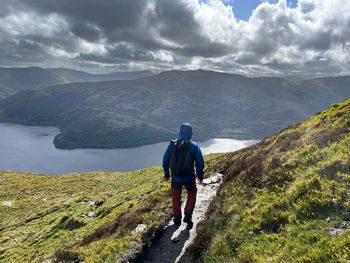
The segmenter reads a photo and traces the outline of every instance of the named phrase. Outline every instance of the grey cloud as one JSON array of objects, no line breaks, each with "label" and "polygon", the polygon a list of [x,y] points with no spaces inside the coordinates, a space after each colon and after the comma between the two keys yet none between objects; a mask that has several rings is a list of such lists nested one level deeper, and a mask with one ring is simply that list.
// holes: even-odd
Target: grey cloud
[{"label": "grey cloud", "polygon": [[308,37],[307,34],[303,40],[302,38],[301,45],[299,45],[299,49],[302,53],[302,51],[307,49],[312,50],[324,51],[330,49],[333,40],[332,38],[332,34],[331,30],[327,30],[326,32],[318,32],[312,33]]},{"label": "grey cloud", "polygon": [[82,22],[83,21],[77,21],[73,23],[71,27],[71,32],[75,35],[79,37],[87,40],[91,42],[93,42],[97,41],[102,38],[102,32],[97,28],[94,25]]},{"label": "grey cloud", "polygon": [[70,24],[72,33],[81,38],[91,41],[96,41],[103,37],[112,43],[120,41],[125,41],[136,42],[140,38],[147,38],[148,31],[143,31],[144,35],[129,34],[132,32],[139,32],[138,28],[142,26],[142,20],[145,14],[147,5],[150,0],[140,0],[136,1],[124,0],[110,1],[112,0],[73,0],[48,1],[42,0],[29,0],[25,2],[26,6],[35,11],[40,15],[58,14],[65,18]]},{"label": "grey cloud", "polygon": [[18,62],[20,62],[22,66],[25,65],[33,65],[33,63],[39,64],[43,62],[43,59],[49,59],[43,55],[42,50],[40,46],[34,42],[30,42],[25,40],[16,41],[10,40],[2,40],[0,47],[0,60],[1,66],[18,66]]},{"label": "grey cloud", "polygon": [[6,3],[2,3],[2,7],[0,9],[0,17],[4,16],[8,14],[10,12],[9,7]]},{"label": "grey cloud", "polygon": [[117,64],[125,62],[125,60],[119,58],[107,56],[100,56],[93,54],[88,54],[80,53],[76,58],[76,60],[84,61],[101,63],[110,64]]},{"label": "grey cloud", "polygon": [[145,8],[148,1],[144,0],[131,1],[129,0],[101,0],[97,1],[93,0],[63,0],[57,1],[35,0],[28,0],[24,3],[29,7],[45,15],[53,13],[56,13],[64,16],[70,20],[79,20],[96,25],[108,31],[112,31],[116,28],[125,26],[132,27],[136,25],[142,17]]},{"label": "grey cloud", "polygon": [[253,22],[256,26],[253,39],[247,39],[245,45],[247,51],[251,52],[256,54],[258,61],[261,57],[269,55],[278,50],[282,46],[289,46],[295,44],[296,41],[298,41],[298,36],[293,33],[290,27],[290,24],[295,24],[292,18],[287,16],[281,12],[280,13],[276,12],[275,7],[271,7],[270,5],[259,7],[256,11],[253,18]]},{"label": "grey cloud", "polygon": [[0,17],[6,16],[7,15],[18,10],[22,4],[19,0],[1,0]]},{"label": "grey cloud", "polygon": [[108,50],[108,54],[104,56],[101,55],[89,54],[80,53],[77,59],[99,62],[109,64],[113,64],[124,63],[132,60],[135,61],[150,61],[154,60],[154,58],[149,52],[142,49],[135,49],[130,46],[126,44],[117,44],[119,45],[112,46],[107,49]]},{"label": "grey cloud", "polygon": [[[109,44],[114,44],[120,42],[130,43],[139,49],[156,50],[165,50],[176,52],[183,56],[201,56],[206,57],[226,55],[229,49],[221,44],[211,42],[208,37],[201,34],[201,25],[194,19],[194,11],[181,1],[169,0],[142,0],[138,1],[122,0],[115,1],[105,0],[101,1],[87,0],[62,0],[58,1],[28,0],[21,4],[43,16],[53,14],[57,14],[63,17],[70,25],[70,29],[71,33],[90,42],[98,42],[105,38]],[[161,39],[158,39],[158,35],[169,43],[182,46],[182,48],[175,47],[171,45],[162,43]],[[153,2],[154,9],[146,8]]]},{"label": "grey cloud", "polygon": [[202,40],[206,40],[200,33],[200,25],[195,21],[193,11],[189,10],[183,3],[179,1],[169,0],[155,0],[155,11],[148,14],[148,20],[149,26],[155,27],[159,32],[161,36],[165,38],[173,41],[180,44],[187,45],[195,43]]},{"label": "grey cloud", "polygon": [[187,46],[183,48],[174,49],[175,52],[182,55],[190,57],[193,56],[200,56],[205,58],[214,57],[220,57],[228,54],[230,49],[230,47],[226,45],[219,43],[207,43],[209,44],[202,43],[202,45],[194,46]]},{"label": "grey cloud", "polygon": [[315,3],[311,2],[310,2],[303,1],[299,3],[300,8],[303,13],[308,13],[315,9],[316,7]]},{"label": "grey cloud", "polygon": [[172,51],[176,54],[187,57],[199,56],[204,57],[220,57],[228,54],[231,48],[228,46],[223,44],[210,41],[209,37],[204,35],[201,31],[201,26],[195,19],[193,10],[181,1],[167,0],[155,0],[155,7],[154,11],[147,14],[147,20],[148,26],[154,28],[160,35],[160,36],[181,46],[181,47],[162,46],[161,49]]},{"label": "grey cloud", "polygon": [[[315,3],[321,0],[299,0],[299,6],[289,12],[277,5],[265,4],[256,9],[249,22],[242,24],[229,19],[219,19],[213,28],[205,19],[216,12],[209,13],[203,9],[203,13],[199,13],[189,0],[63,0],[56,1],[38,0],[1,0],[0,19],[6,22],[6,15],[12,14],[22,26],[19,34],[11,34],[11,23],[7,27],[0,24],[0,55],[1,63],[53,63],[72,66],[100,70],[104,67],[111,68],[128,68],[144,66],[153,69],[188,68],[202,66],[207,69],[256,74],[296,71],[325,72],[348,71],[350,38],[350,15],[339,9],[339,15],[330,12],[328,17],[323,14],[330,10],[322,10],[322,17]],[[18,21],[22,10],[39,23],[44,23],[45,19],[54,18],[63,23],[55,28],[55,21],[35,30],[35,22],[31,26],[32,30],[25,31],[25,22]],[[340,5],[340,0],[323,0],[337,2],[337,6],[344,6],[345,11],[350,9],[347,0]],[[208,4],[207,8],[217,8],[217,5]],[[317,59],[321,55],[329,60]],[[220,25],[224,21],[232,25]],[[61,52],[65,55],[57,57]],[[217,12],[223,12],[218,8]],[[41,32],[42,27],[45,32]]]},{"label": "grey cloud", "polygon": [[21,51],[20,54],[23,55],[28,55],[32,56],[35,55],[39,55],[43,53],[42,46],[40,46],[37,42],[29,41],[24,39],[20,39],[13,47],[17,48],[16,49]]},{"label": "grey cloud", "polygon": [[251,52],[241,52],[243,53],[239,54],[233,58],[234,61],[239,64],[244,65],[252,65],[257,64],[258,60],[256,54]]},{"label": "grey cloud", "polygon": [[269,62],[264,64],[264,66],[268,66],[270,68],[274,70],[278,70],[283,71],[292,69],[294,66],[293,64],[280,61],[276,59],[273,59],[273,60]]},{"label": "grey cloud", "polygon": [[246,50],[249,51],[253,52],[256,56],[257,60],[264,56],[270,55],[273,51],[277,50],[280,44],[267,36],[261,35],[256,39],[253,40],[255,41],[247,41],[246,44]]},{"label": "grey cloud", "polygon": [[335,73],[339,74],[340,72],[340,66],[335,63],[331,61],[327,60],[326,60],[314,59],[316,60],[306,61],[304,65],[308,72],[313,73],[321,72],[324,71],[325,67],[327,69],[327,73]]},{"label": "grey cloud", "polygon": [[32,34],[26,35],[24,39],[28,39],[37,43],[41,44],[41,46],[45,48],[52,47],[56,49],[61,49],[67,52],[68,53],[73,53],[78,51],[79,49],[77,42],[73,39],[65,36],[63,33],[48,37],[38,34]]}]

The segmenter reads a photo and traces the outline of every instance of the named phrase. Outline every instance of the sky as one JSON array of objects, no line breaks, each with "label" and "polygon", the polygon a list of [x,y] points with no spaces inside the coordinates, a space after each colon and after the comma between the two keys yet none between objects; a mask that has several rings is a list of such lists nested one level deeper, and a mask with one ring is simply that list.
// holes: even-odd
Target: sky
[{"label": "sky", "polygon": [[7,67],[38,66],[47,68],[58,67],[71,68],[96,73],[117,71],[150,70],[157,72],[174,69],[185,70],[205,69],[251,76],[286,76],[309,77],[344,75],[350,75],[350,1],[338,0],[135,0],[62,0],[58,1],[36,0],[0,0],[0,66]]},{"label": "sky", "polygon": [[[266,2],[275,4],[279,1],[277,0],[264,1],[260,0],[226,0],[222,2],[226,5],[230,5],[233,9],[234,15],[237,20],[241,20],[248,21],[254,9],[260,5],[261,3]],[[287,0],[287,5],[292,8],[296,8],[298,1],[296,0]],[[203,3],[207,3],[211,1],[206,0],[201,0],[198,2]]]}]

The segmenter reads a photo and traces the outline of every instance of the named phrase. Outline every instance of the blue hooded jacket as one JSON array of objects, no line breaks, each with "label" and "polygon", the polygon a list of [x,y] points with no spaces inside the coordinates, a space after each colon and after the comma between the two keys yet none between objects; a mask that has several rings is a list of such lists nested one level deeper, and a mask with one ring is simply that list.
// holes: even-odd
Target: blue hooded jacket
[{"label": "blue hooded jacket", "polygon": [[[185,183],[195,179],[194,163],[195,161],[197,175],[198,179],[202,181],[204,175],[203,171],[204,167],[204,162],[202,154],[200,148],[196,142],[191,141],[188,145],[190,150],[193,162],[192,161],[193,166],[192,173],[185,177],[177,177],[172,174],[172,180],[179,182]],[[188,123],[183,123],[180,128],[179,135],[179,140],[182,141],[186,140],[190,140],[192,136],[192,126]],[[172,151],[170,143],[167,148],[163,157],[163,162],[164,176],[167,178],[170,178],[169,169],[170,162]]]}]

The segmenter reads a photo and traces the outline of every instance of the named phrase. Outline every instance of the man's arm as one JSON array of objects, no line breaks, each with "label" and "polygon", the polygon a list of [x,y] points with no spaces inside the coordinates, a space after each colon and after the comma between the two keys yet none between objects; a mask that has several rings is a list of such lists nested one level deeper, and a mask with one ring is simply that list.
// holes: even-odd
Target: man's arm
[{"label": "man's arm", "polygon": [[171,155],[171,148],[170,144],[169,144],[164,154],[163,158],[163,162],[162,164],[164,172],[164,178],[167,182],[169,180],[170,176],[169,170]]},{"label": "man's arm", "polygon": [[204,160],[199,146],[197,144],[195,151],[195,155],[196,171],[199,182],[201,184],[203,180],[204,172]]}]

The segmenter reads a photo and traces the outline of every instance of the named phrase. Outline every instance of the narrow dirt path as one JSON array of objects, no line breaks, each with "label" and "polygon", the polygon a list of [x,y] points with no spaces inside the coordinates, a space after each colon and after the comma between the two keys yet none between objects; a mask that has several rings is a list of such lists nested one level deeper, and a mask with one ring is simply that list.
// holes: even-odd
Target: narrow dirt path
[{"label": "narrow dirt path", "polygon": [[[222,180],[222,174],[216,174],[216,175],[203,180],[203,185],[197,185],[198,190],[196,204],[193,214],[192,221],[193,219],[193,227],[190,231],[186,226],[186,223],[182,222],[181,226],[178,229],[171,220],[164,229],[159,238],[153,242],[151,246],[146,250],[142,257],[132,262],[141,263],[165,263],[176,262],[180,263],[185,261],[185,250],[193,240],[196,234],[196,227],[199,221],[203,219],[205,213],[208,208],[211,198],[215,195]],[[184,211],[186,200],[182,201],[182,211]]]}]

